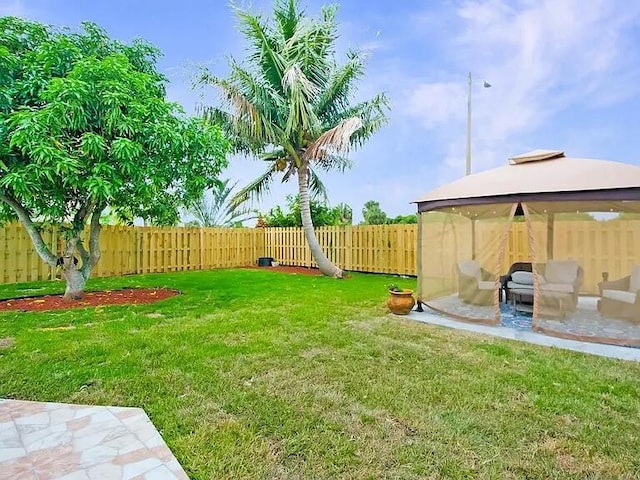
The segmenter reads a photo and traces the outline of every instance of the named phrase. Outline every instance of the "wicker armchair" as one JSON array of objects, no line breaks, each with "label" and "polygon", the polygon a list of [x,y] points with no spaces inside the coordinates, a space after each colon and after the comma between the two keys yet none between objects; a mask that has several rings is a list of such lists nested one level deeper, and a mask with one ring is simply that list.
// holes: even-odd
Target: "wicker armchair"
[{"label": "wicker armchair", "polygon": [[[583,283],[584,275],[583,269],[574,260],[550,260],[545,264],[536,264],[536,268],[538,275],[541,300],[561,296],[570,298],[570,303],[565,307],[569,311],[575,311],[577,307],[580,289]],[[520,283],[512,280],[506,279],[506,296],[510,297],[510,290],[516,290],[520,292],[524,290],[530,290],[530,296],[526,299],[526,303],[533,303],[534,293],[534,283],[533,276],[529,274],[529,280],[525,283]],[[513,277],[516,271],[511,266],[510,275]],[[525,269],[518,269],[517,271],[528,271]]]},{"label": "wicker armchair", "polygon": [[602,315],[639,322],[640,322],[640,264],[633,267],[630,275],[614,281],[600,282],[598,285],[601,297],[598,302],[598,310]]},{"label": "wicker armchair", "polygon": [[496,276],[481,267],[477,261],[473,260],[469,260],[458,263],[458,297],[462,300],[467,303],[478,305],[489,305],[493,304]]}]

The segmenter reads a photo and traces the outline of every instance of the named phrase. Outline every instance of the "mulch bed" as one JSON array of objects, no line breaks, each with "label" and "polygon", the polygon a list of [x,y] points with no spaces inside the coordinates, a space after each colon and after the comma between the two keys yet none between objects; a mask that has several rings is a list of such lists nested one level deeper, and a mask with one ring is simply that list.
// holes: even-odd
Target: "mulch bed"
[{"label": "mulch bed", "polygon": [[270,266],[264,267],[252,266],[247,268],[266,271],[272,271],[284,273],[294,274],[298,274],[316,276],[321,276],[322,274],[319,269],[315,268],[302,267],[292,266]]},{"label": "mulch bed", "polygon": [[[252,266],[247,268],[266,271],[272,271],[291,274],[297,274],[313,276],[323,276],[319,269],[315,268],[306,267],[290,266],[270,266],[264,267]],[[345,272],[343,275],[343,279],[350,278],[350,276]]]},{"label": "mulch bed", "polygon": [[[0,300],[0,311],[39,311],[60,310],[72,308],[133,304],[143,304],[156,302],[176,295],[181,293],[175,290],[158,288],[159,289],[127,289],[87,292],[81,300],[65,300],[62,295],[51,295]],[[292,274],[315,276],[322,276],[321,272],[316,268],[290,266],[264,267],[253,266],[248,268],[252,269]],[[343,278],[349,278],[349,274],[345,274]]]},{"label": "mulch bed", "polygon": [[126,289],[87,292],[81,300],[64,299],[62,295],[49,295],[33,297],[25,297],[0,301],[0,311],[9,311],[13,310],[26,311],[40,311],[57,310],[73,308],[133,304],[146,304],[156,302],[180,294],[177,290],[158,288],[130,288]]}]

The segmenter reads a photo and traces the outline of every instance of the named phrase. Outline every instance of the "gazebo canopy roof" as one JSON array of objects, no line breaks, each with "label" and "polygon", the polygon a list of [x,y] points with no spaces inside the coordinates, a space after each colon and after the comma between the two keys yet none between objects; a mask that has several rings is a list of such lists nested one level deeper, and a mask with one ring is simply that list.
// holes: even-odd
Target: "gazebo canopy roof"
[{"label": "gazebo canopy roof", "polygon": [[607,200],[611,201],[640,200],[640,167],[624,163],[584,158],[570,158],[565,156],[564,152],[549,150],[536,150],[527,154],[511,157],[509,165],[467,176],[446,185],[441,186],[421,196],[413,202],[418,204],[419,212],[447,206],[513,202],[520,201],[558,201]]}]

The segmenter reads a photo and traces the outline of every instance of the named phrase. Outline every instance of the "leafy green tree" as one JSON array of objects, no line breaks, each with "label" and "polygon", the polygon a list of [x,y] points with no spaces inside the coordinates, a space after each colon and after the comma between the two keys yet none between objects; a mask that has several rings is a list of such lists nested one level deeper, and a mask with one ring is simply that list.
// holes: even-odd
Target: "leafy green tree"
[{"label": "leafy green tree", "polygon": [[101,213],[100,220],[100,224],[104,226],[105,225],[133,225],[133,222],[127,220],[123,220],[117,213],[113,211],[107,206],[105,210]]},{"label": "leafy green tree", "polygon": [[339,203],[334,209],[337,215],[337,225],[341,226],[345,226],[352,225],[353,221],[353,213],[352,208],[348,205],[343,203]]},{"label": "leafy green tree", "polygon": [[257,218],[257,212],[239,204],[230,202],[232,193],[238,182],[229,185],[230,179],[226,180],[219,182],[189,205],[185,212],[195,216],[195,221],[189,223],[190,226],[205,227],[230,227],[240,225],[246,221]]},{"label": "leafy green tree", "polygon": [[281,173],[283,181],[297,179],[304,233],[314,258],[323,274],[340,278],[343,274],[323,253],[315,235],[311,213],[309,194],[325,192],[317,171],[335,169],[342,171],[351,165],[346,156],[352,148],[363,145],[386,121],[387,99],[381,94],[368,101],[352,103],[356,82],[364,73],[365,55],[359,52],[348,52],[346,64],[338,65],[335,59],[335,43],[337,38],[336,5],[324,7],[320,19],[310,19],[300,7],[298,0],[276,0],[271,22],[244,10],[237,10],[240,30],[249,44],[248,55],[244,63],[231,59],[229,76],[222,79],[204,71],[199,79],[200,84],[215,86],[221,93],[221,106],[204,109],[205,118],[224,126],[237,151],[257,155],[268,164],[266,171],[237,194],[236,201],[241,202],[250,197],[257,198],[267,192],[272,181]]},{"label": "leafy green tree", "polygon": [[417,224],[417,215],[415,214],[412,214],[408,215],[399,215],[393,218],[388,220],[389,225],[390,224]]},{"label": "leafy green tree", "polygon": [[[312,199],[310,199],[310,205],[311,215],[314,226],[339,226],[350,225],[352,221],[352,216],[351,209],[348,205],[342,204],[332,207],[323,202]],[[302,218],[301,205],[299,196],[288,195],[286,198],[288,210],[284,211],[279,205],[275,207],[262,217],[266,226],[273,227],[302,227]]]},{"label": "leafy green tree", "polygon": [[364,220],[364,224],[371,225],[377,225],[384,224],[388,223],[388,218],[386,213],[382,211],[380,207],[379,202],[373,201],[367,201],[364,205],[362,212]]},{"label": "leafy green tree", "polygon": [[[166,79],[156,71],[157,49],[140,39],[128,45],[110,39],[97,25],[86,22],[77,34],[13,17],[0,18],[0,222],[18,218],[24,226],[41,258],[51,266],[60,266],[67,283],[65,297],[77,298],[82,295],[86,281],[100,258],[101,215],[106,209],[127,222],[138,216],[157,224],[174,224],[178,218],[178,207],[200,196],[203,190],[211,185],[224,165],[228,145],[219,128],[183,116],[178,106],[165,100]],[[65,235],[63,252],[53,251],[43,240],[41,231],[53,224]],[[87,222],[90,226],[88,244],[82,239]]]}]

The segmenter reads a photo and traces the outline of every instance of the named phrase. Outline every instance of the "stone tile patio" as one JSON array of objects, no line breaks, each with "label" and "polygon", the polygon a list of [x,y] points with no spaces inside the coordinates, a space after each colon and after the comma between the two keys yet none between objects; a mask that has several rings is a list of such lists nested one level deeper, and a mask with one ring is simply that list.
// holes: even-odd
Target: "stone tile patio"
[{"label": "stone tile patio", "polygon": [[[599,313],[597,309],[598,297],[580,296],[576,311],[568,314],[563,318],[557,318],[541,316],[538,320],[537,325],[560,334],[579,335],[586,341],[601,341],[602,338],[609,339],[607,343],[615,345],[629,345],[628,340],[640,341],[640,323],[606,317]],[[434,307],[442,311],[469,318],[480,320],[493,320],[495,316],[494,306],[481,306],[464,303],[458,299],[457,293],[428,302]],[[501,303],[502,325],[531,330],[531,314],[516,315],[515,320],[511,305]],[[522,325],[518,325],[518,319],[525,320]]]},{"label": "stone tile patio", "polygon": [[552,347],[612,358],[640,362],[640,348],[634,348],[571,340],[559,338],[519,328],[483,325],[458,321],[436,313],[431,313],[426,308],[424,312],[411,311],[408,317],[412,320],[436,325],[508,339],[522,341],[543,346]]},{"label": "stone tile patio", "polygon": [[138,408],[90,406],[10,400],[0,400],[0,479],[41,480],[101,480],[111,479],[154,480],[189,479],[143,410]]}]

